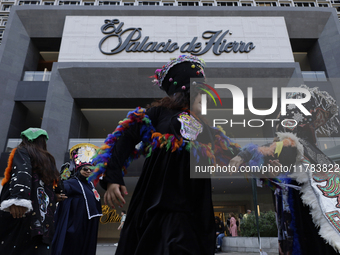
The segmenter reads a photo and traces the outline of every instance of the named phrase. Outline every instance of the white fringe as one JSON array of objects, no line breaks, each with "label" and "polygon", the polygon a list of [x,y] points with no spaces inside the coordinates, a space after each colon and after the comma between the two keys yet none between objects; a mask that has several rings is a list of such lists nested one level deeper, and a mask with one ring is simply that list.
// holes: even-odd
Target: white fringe
[{"label": "white fringe", "polygon": [[290,138],[291,139],[296,143],[297,151],[296,162],[298,162],[302,160],[304,156],[304,150],[303,146],[299,141],[299,139],[295,134],[287,132],[276,132],[276,134],[279,138],[281,142],[282,141],[286,138]]},{"label": "white fringe", "polygon": [[3,201],[0,206],[0,210],[1,210],[5,211],[10,212],[9,207],[12,205],[22,206],[27,208],[26,212],[24,213],[27,213],[33,210],[32,206],[32,202],[30,200],[24,199],[8,199]]},{"label": "white fringe", "polygon": [[295,173],[291,174],[291,177],[296,179],[298,183],[302,184],[302,188],[300,192],[302,193],[301,198],[304,204],[310,207],[310,214],[312,215],[313,223],[318,227],[320,227],[319,234],[322,238],[338,252],[340,253],[340,238],[339,234],[330,224],[323,213],[318,202],[318,199],[312,188],[308,174],[303,171],[298,171]]}]

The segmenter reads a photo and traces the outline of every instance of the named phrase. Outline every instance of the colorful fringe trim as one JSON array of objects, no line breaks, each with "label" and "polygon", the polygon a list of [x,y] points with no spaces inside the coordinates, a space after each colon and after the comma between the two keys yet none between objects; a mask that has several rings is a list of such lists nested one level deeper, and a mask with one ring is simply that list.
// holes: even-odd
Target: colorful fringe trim
[{"label": "colorful fringe trim", "polygon": [[252,156],[248,163],[249,166],[258,166],[262,167],[262,166],[264,163],[264,155],[258,150],[259,146],[251,143],[247,145],[241,150],[246,150],[251,153]]},{"label": "colorful fringe trim", "polygon": [[136,148],[126,161],[123,166],[123,176],[126,172],[126,169],[133,160],[139,158],[145,148],[145,143],[147,143],[154,129],[148,116],[145,114],[146,110],[139,107],[134,110],[128,113],[127,118],[120,122],[118,126],[115,131],[111,134],[109,134],[104,143],[97,152],[93,159],[94,171],[88,179],[89,182],[93,181],[95,185],[98,183],[100,177],[105,173],[107,165],[111,157],[111,152],[113,147],[118,140],[129,127],[138,123],[143,123],[142,127],[140,131],[141,133],[142,141],[141,145],[138,150]]},{"label": "colorful fringe trim", "polygon": [[[224,132],[216,128],[215,143],[215,149],[213,152],[211,144],[204,144],[196,141],[178,140],[173,134],[163,134],[156,132],[148,116],[145,114],[146,110],[139,107],[128,113],[127,118],[120,122],[119,125],[113,133],[108,135],[104,143],[93,158],[94,171],[88,179],[89,182],[93,181],[95,185],[98,183],[100,177],[105,173],[107,165],[111,157],[113,147],[118,140],[129,127],[138,123],[142,124],[140,130],[141,142],[139,147],[134,150],[125,162],[122,168],[123,177],[127,172],[127,168],[133,160],[137,159],[141,156],[150,157],[153,151],[159,148],[165,148],[168,152],[170,149],[172,153],[176,151],[180,152],[184,150],[190,152],[190,150],[198,163],[201,156],[207,157],[210,164],[214,164],[218,161],[219,163],[227,165],[232,156],[238,153],[240,146],[229,139]],[[227,154],[226,151],[232,152]]]},{"label": "colorful fringe trim", "polygon": [[4,186],[10,179],[12,168],[14,155],[17,149],[18,148],[14,148],[11,152],[9,156],[8,161],[7,168],[5,169],[4,178],[1,183],[2,186]]},{"label": "colorful fringe trim", "polygon": [[[228,137],[226,135],[224,130],[219,126],[215,128],[214,128],[216,132],[215,139],[215,144],[214,154],[216,158],[216,159],[220,165],[228,165],[231,158],[235,157],[239,152],[241,148],[242,147],[238,144],[234,142]],[[228,151],[231,153],[226,153],[226,151]]]}]

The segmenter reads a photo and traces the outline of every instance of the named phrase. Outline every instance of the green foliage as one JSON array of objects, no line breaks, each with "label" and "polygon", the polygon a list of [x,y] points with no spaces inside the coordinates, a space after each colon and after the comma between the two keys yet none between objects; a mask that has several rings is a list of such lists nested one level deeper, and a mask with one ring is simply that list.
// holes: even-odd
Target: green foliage
[{"label": "green foliage", "polygon": [[[267,211],[269,212],[261,212],[261,214],[259,217],[259,224],[260,236],[263,237],[277,237],[277,228],[276,223],[275,212],[271,211]],[[254,213],[250,214],[252,215],[248,215],[248,217],[241,220],[241,230],[242,236],[251,237],[257,237],[257,232],[256,221]]]}]

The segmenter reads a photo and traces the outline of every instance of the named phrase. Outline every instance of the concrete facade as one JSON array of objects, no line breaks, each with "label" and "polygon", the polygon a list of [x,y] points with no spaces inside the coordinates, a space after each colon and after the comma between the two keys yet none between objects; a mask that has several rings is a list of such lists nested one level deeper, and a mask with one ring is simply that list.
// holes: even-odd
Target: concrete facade
[{"label": "concrete facade", "polygon": [[[52,61],[49,81],[23,81],[26,72],[39,70],[41,52],[49,52],[60,53],[66,16],[89,16],[107,18],[122,16],[183,17],[268,17],[284,17],[292,53],[304,52],[308,59],[308,63],[311,72],[322,72],[329,81],[305,81],[303,74],[304,68],[302,62],[271,62],[264,60],[260,62],[245,62],[211,61],[207,62],[206,73],[208,77],[234,79],[232,78],[267,79],[272,82],[257,84],[254,93],[265,108],[271,103],[270,92],[278,78],[289,80],[293,78],[298,80],[300,84],[304,82],[309,86],[320,86],[326,90],[340,102],[340,88],[339,84],[340,72],[340,24],[335,10],[330,8],[270,8],[232,7],[228,8],[208,7],[171,7],[167,8],[130,6],[126,7],[94,6],[23,6],[13,6],[0,49],[0,178],[5,167],[8,155],[6,148],[8,139],[19,139],[21,131],[31,126],[41,127],[47,130],[50,137],[48,149],[56,159],[57,167],[65,162],[70,139],[94,138],[88,134],[92,124],[87,117],[90,111],[98,109],[111,110],[128,109],[146,105],[155,99],[164,97],[164,92],[152,86],[149,77],[171,57],[166,55],[164,61],[143,62],[140,57],[138,61],[116,62],[88,62],[80,60],[71,62]],[[228,186],[224,180],[216,180],[212,181],[215,188],[213,192],[214,205],[228,208],[219,210],[224,213],[232,211],[244,213],[246,209],[253,208],[250,185],[246,183],[228,181]],[[259,203],[262,210],[272,210],[271,193],[263,189],[260,193]],[[118,238],[118,231],[114,232],[109,225],[101,225],[100,235],[109,238]],[[133,173],[130,181],[133,188],[137,180],[131,181],[134,178],[138,179],[141,162],[137,161],[130,166],[129,173]],[[112,132],[117,122],[110,128],[101,132],[106,134]],[[269,129],[268,139],[273,136]],[[213,22],[210,29],[214,29]],[[287,86],[294,86],[288,82]],[[243,192],[248,195],[238,194]],[[104,135],[99,137],[105,139]]]},{"label": "concrete facade", "polygon": [[[259,252],[259,242],[258,237],[232,237],[228,236],[223,238],[222,249],[223,252],[229,252],[252,253]],[[278,250],[279,250],[277,237],[261,237],[261,243],[262,251],[269,253],[277,254]]]},{"label": "concrete facade", "polygon": [[[55,44],[60,46],[66,16],[101,16],[105,17],[126,16],[150,16],[188,17],[193,16],[212,17],[216,16],[237,17],[284,17],[292,49],[308,51],[310,65],[313,71],[324,71],[328,78],[338,78],[340,74],[340,52],[338,48],[340,41],[340,26],[336,13],[333,9],[313,9],[305,8],[301,9],[263,8],[227,8],[222,10],[218,8],[172,7],[166,10],[158,7],[117,7],[109,9],[105,7],[83,7],[61,6],[51,8],[44,6],[14,6],[7,24],[7,31],[0,49],[0,75],[1,79],[0,94],[1,109],[0,116],[0,149],[4,150],[8,138],[17,138],[24,125],[18,125],[15,118],[19,118],[20,113],[24,114],[19,105],[22,101],[45,101],[44,112],[41,127],[47,129],[50,135],[53,146],[50,150],[56,158],[59,164],[63,162],[69,138],[76,138],[86,133],[86,122],[81,115],[80,108],[113,106],[110,99],[117,99],[117,108],[132,107],[137,100],[159,98],[163,96],[163,92],[149,86],[150,82],[148,76],[164,62],[123,62],[119,63],[109,62],[55,62],[51,71],[51,79],[41,90],[38,83],[33,84],[22,80],[25,71],[35,71],[38,63],[37,53],[42,50],[47,50]],[[210,77],[253,77],[264,78],[272,76],[277,77],[295,77],[302,78],[300,66],[297,62],[287,63],[263,63],[247,62],[243,63],[209,62],[206,71]],[[340,101],[340,95],[333,84],[334,96]],[[306,49],[307,42],[313,40],[310,47]],[[85,99],[93,99],[92,104]],[[264,92],[269,88],[263,88]]]}]

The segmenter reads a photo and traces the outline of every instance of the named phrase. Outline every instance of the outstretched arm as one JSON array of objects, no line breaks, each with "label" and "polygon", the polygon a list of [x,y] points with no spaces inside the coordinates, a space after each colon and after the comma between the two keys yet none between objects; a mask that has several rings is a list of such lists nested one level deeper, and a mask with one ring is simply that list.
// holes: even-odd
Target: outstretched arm
[{"label": "outstretched arm", "polygon": [[[109,135],[93,161],[95,165],[95,172],[89,177],[89,181],[94,181],[95,185],[98,180],[99,176],[103,174],[103,177],[101,181],[101,186],[107,190],[104,196],[104,202],[114,208],[114,204],[118,204],[121,208],[125,203],[124,196],[127,195],[127,192],[123,178],[123,168],[125,173],[125,171],[129,164],[133,159],[138,158],[143,150],[143,145],[148,142],[154,129],[150,119],[146,113],[145,109],[139,108],[131,112],[129,112],[127,118],[123,120],[113,133]],[[143,141],[142,145],[138,150],[134,147],[141,141]]]},{"label": "outstretched arm", "polygon": [[258,146],[253,144],[249,144],[243,148],[241,152],[235,157],[230,161],[230,166],[235,166],[233,167],[239,168],[241,164],[245,163],[250,166],[256,166],[261,167],[269,164],[273,166],[282,166],[280,165],[288,166],[294,164],[302,158],[303,154],[303,147],[300,143],[297,137],[290,133],[278,133],[279,141],[275,140],[273,143],[262,146]]},{"label": "outstretched arm", "polygon": [[128,194],[123,178],[122,169],[126,160],[134,150],[137,143],[138,144],[140,140],[140,136],[138,135],[140,128],[140,124],[135,124],[125,131],[123,135],[117,141],[115,145],[112,149],[112,153],[109,161],[107,167],[105,175],[101,183],[102,187],[107,189],[104,195],[104,203],[110,205],[113,209],[115,204],[121,207],[126,203],[124,197],[124,196]]}]

